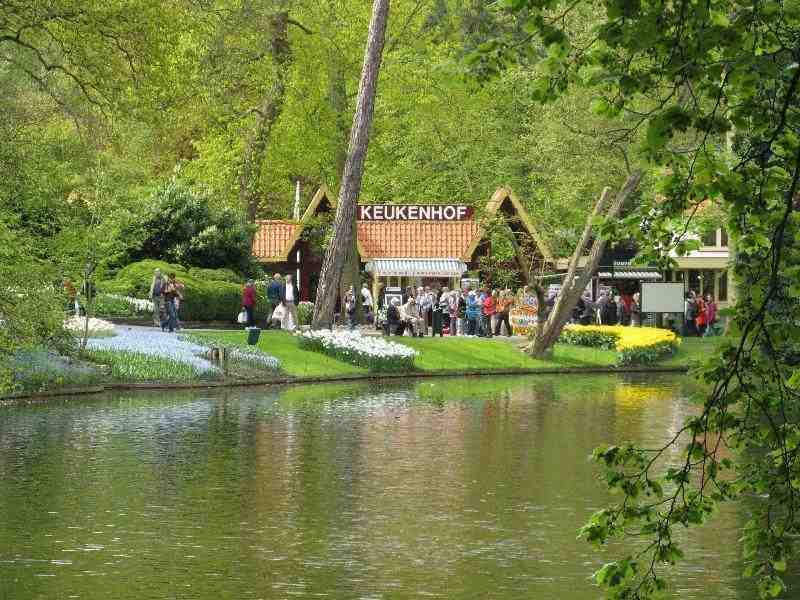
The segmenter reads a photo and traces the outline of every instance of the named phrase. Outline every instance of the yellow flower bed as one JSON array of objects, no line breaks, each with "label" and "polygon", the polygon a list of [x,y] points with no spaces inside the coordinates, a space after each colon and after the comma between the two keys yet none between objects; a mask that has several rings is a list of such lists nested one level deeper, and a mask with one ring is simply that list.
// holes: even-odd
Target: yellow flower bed
[{"label": "yellow flower bed", "polygon": [[567,325],[562,333],[560,341],[569,344],[612,349],[618,351],[618,364],[631,364],[652,363],[665,354],[671,353],[678,347],[680,340],[673,331],[649,327],[607,326],[597,325]]}]

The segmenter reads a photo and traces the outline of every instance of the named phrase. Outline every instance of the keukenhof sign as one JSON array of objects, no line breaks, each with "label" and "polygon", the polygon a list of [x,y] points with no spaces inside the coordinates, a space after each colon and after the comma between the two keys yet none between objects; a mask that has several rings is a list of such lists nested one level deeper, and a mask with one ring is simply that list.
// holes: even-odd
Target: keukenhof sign
[{"label": "keukenhof sign", "polygon": [[371,205],[358,205],[357,221],[366,221],[421,220],[428,221],[456,221],[471,220],[474,211],[472,207],[463,205],[400,205],[375,204]]},{"label": "keukenhof sign", "polygon": [[509,318],[514,335],[528,335],[536,325],[537,313],[537,306],[523,305],[512,309],[509,314]]}]

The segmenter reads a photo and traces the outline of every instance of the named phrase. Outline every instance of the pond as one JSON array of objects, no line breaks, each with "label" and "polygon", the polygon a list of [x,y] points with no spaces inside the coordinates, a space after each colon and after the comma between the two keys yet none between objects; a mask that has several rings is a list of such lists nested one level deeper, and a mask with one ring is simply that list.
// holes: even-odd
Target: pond
[{"label": "pond", "polygon": [[[669,438],[692,408],[686,399],[689,382],[680,376],[646,377],[596,376],[438,379],[387,384],[351,384],[193,392],[122,393],[0,408],[0,599],[80,599],[396,598],[597,599],[589,574],[622,550],[618,546],[602,553],[576,538],[578,528],[609,499],[588,456],[595,445],[633,440],[655,445]],[[744,511],[730,505],[687,540],[687,561],[671,574],[676,598],[753,598],[752,586],[741,581],[737,529]]]}]

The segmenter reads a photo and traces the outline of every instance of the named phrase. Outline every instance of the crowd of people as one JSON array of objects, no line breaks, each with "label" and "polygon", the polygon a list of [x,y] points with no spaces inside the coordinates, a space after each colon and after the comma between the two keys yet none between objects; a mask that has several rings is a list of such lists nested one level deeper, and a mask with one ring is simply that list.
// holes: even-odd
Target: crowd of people
[{"label": "crowd of people", "polygon": [[684,336],[694,337],[705,336],[710,336],[715,334],[715,326],[717,322],[717,306],[713,296],[709,294],[702,295],[698,294],[694,291],[690,291],[686,294],[684,319],[685,325],[685,331],[682,332]]},{"label": "crowd of people", "polygon": [[[357,313],[360,305],[365,323],[373,324],[387,335],[438,336],[450,335],[488,337],[514,334],[509,315],[516,305],[549,312],[555,304],[557,292],[544,294],[543,307],[529,285],[514,293],[509,289],[492,289],[488,287],[453,289],[425,286],[406,288],[402,294],[388,295],[386,304],[376,301],[365,282],[358,294],[351,285],[339,310],[342,322],[353,330],[357,325]],[[582,295],[572,313],[572,323],[583,324],[642,326],[640,293],[625,294],[606,288],[595,301],[588,291]],[[266,328],[293,330],[298,327],[297,305],[299,301],[299,291],[290,273],[284,276],[276,273],[266,284]],[[156,268],[150,287],[154,325],[171,332],[180,329],[179,313],[184,287],[172,272],[165,276]],[[711,294],[702,295],[690,290],[686,295],[683,336],[713,336],[717,319],[717,306]],[[255,282],[250,278],[242,288],[242,323],[249,327],[256,326],[255,312],[257,299]]]},{"label": "crowd of people", "polygon": [[392,297],[388,305],[379,309],[378,322],[386,335],[403,335],[407,333],[413,336],[436,335],[459,335],[485,337],[499,336],[503,333],[510,337],[513,333],[509,318],[512,309],[519,300],[509,289],[501,290],[484,287],[474,290],[468,287],[461,290],[450,290],[446,287],[436,288],[426,287],[407,287],[401,297]]}]

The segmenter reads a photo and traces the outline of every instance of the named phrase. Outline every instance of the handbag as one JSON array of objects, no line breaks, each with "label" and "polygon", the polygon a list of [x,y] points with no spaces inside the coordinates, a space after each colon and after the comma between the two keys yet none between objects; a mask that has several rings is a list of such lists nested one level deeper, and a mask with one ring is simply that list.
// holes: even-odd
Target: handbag
[{"label": "handbag", "polygon": [[237,317],[237,321],[239,324],[243,324],[247,322],[247,316],[246,312],[243,308],[238,315]]}]

